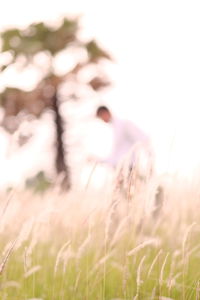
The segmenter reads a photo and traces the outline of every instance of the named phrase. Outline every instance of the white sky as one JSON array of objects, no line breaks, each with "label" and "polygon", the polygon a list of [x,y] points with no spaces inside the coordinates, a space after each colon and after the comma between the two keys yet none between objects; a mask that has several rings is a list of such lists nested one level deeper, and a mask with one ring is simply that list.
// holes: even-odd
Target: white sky
[{"label": "white sky", "polygon": [[104,0],[98,1],[92,0],[54,1],[8,0],[1,3],[0,16],[0,28],[15,25],[23,26],[37,20],[55,21],[59,17],[65,15],[82,15],[83,35],[87,37],[95,37],[113,56],[115,60],[115,65],[107,69],[114,82],[114,87],[110,92],[103,96],[104,103],[108,103],[115,113],[122,116],[133,120],[151,135],[160,157],[160,162],[166,169],[166,161],[171,160],[171,164],[176,168],[185,172],[191,171],[200,161],[199,155],[200,147],[199,130],[200,126],[199,109],[200,91],[199,87],[200,77],[200,41],[199,37],[200,25],[200,3],[196,0],[170,0],[166,1],[158,0]]}]

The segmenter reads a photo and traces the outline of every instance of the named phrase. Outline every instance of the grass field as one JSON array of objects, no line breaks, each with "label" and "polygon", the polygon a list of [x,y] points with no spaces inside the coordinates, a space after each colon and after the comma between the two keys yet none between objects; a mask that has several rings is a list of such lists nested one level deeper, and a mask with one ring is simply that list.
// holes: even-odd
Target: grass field
[{"label": "grass field", "polygon": [[0,299],[17,300],[42,300],[71,300],[86,299],[90,300],[155,299],[200,299],[200,189],[197,181],[190,184],[174,177],[164,183],[165,196],[162,209],[157,217],[153,213],[154,205],[155,181],[150,182],[130,195],[123,194],[119,192],[113,193],[111,187],[96,191],[89,188],[67,194],[61,194],[55,189],[50,189],[44,194],[35,194],[28,190],[1,194],[0,220],[1,248],[0,275]]}]

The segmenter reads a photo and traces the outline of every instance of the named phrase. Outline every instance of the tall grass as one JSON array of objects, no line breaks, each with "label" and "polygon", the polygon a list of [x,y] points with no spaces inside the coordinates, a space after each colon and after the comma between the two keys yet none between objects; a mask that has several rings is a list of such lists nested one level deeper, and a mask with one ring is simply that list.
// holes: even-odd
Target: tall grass
[{"label": "tall grass", "polygon": [[162,182],[164,189],[164,202],[159,214],[154,215],[156,186],[160,183],[160,179],[154,178],[136,187],[131,191],[129,183],[126,193],[120,186],[116,190],[112,187],[96,191],[91,189],[87,183],[87,189],[80,191],[74,191],[69,194],[61,194],[54,189],[48,190],[44,195],[34,194],[29,191],[12,192],[1,194],[0,211],[1,258],[0,263],[0,299],[32,299],[55,300],[102,299],[106,300],[133,299],[200,299],[200,290],[199,285],[200,271],[199,267],[200,257],[200,197],[198,184],[187,182],[174,177]]}]

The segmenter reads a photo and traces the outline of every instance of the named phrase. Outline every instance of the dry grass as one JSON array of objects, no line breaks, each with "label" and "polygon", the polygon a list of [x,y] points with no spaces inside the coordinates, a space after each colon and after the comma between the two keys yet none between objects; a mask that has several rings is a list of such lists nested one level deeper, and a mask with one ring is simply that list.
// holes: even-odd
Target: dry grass
[{"label": "dry grass", "polygon": [[164,204],[158,215],[154,214],[155,194],[156,188],[161,180],[155,177],[131,190],[129,184],[126,192],[120,188],[116,189],[110,187],[97,191],[92,190],[89,186],[83,191],[74,191],[69,194],[61,194],[55,189],[48,190],[44,195],[34,194],[30,191],[20,191],[1,194],[0,211],[1,216],[0,225],[1,243],[0,280],[0,299],[41,299],[45,300],[92,299],[139,299],[200,299],[199,282],[199,258],[200,210],[199,187],[196,180],[193,184],[174,177],[172,178],[162,178],[162,184],[164,188]]}]

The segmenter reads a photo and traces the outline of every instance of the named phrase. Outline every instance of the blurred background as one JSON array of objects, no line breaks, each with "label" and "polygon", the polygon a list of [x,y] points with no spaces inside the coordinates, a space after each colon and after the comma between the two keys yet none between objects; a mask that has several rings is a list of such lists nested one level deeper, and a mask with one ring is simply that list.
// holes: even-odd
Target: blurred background
[{"label": "blurred background", "polygon": [[[61,172],[66,174],[64,180],[67,185],[86,184],[93,168],[86,158],[91,156],[106,157],[109,153],[112,145],[112,133],[109,126],[101,124],[95,117],[96,108],[100,105],[107,105],[116,116],[132,121],[148,134],[152,141],[156,159],[156,169],[158,174],[178,174],[191,180],[200,171],[199,110],[200,49],[199,34],[200,23],[199,16],[200,9],[198,1],[126,1],[103,0],[99,2],[90,0],[78,1],[30,1],[20,0],[16,2],[9,0],[1,5],[0,16],[1,46],[0,61],[0,101],[1,105],[0,152],[0,187],[23,186],[27,183],[31,185],[31,178],[42,175],[54,181]],[[93,185],[99,188],[110,175],[106,167],[100,166],[96,172],[96,176],[93,180]]]}]

